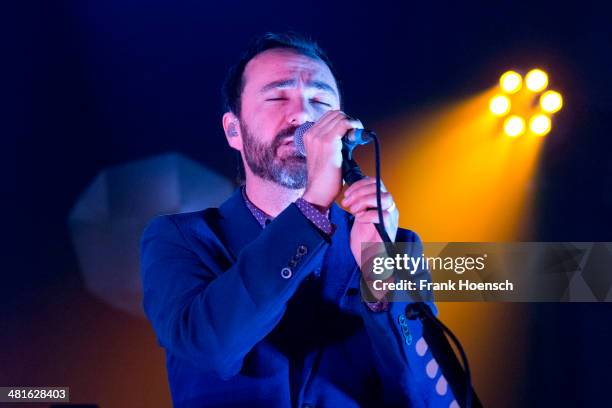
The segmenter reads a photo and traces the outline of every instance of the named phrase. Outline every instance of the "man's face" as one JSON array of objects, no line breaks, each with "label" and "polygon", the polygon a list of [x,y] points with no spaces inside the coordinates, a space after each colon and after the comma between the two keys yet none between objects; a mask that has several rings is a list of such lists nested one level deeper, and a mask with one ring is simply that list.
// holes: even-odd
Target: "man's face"
[{"label": "man's face", "polygon": [[296,129],[305,122],[318,120],[326,111],[340,108],[337,84],[331,72],[325,63],[296,53],[289,50],[273,49],[259,54],[246,65],[243,79],[244,86],[241,98],[241,108],[240,123],[242,138],[242,151],[248,167],[255,175],[288,188],[296,189],[305,188],[307,179],[306,159],[298,155],[293,142],[293,135]]}]

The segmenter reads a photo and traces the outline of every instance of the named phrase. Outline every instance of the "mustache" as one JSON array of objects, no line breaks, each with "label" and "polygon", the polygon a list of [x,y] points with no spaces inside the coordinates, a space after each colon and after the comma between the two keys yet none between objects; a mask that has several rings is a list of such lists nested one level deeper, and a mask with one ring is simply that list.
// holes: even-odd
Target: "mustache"
[{"label": "mustache", "polygon": [[293,137],[294,134],[298,127],[299,126],[290,126],[278,132],[274,139],[272,147],[273,147],[273,151],[276,151],[283,143],[288,137]]}]

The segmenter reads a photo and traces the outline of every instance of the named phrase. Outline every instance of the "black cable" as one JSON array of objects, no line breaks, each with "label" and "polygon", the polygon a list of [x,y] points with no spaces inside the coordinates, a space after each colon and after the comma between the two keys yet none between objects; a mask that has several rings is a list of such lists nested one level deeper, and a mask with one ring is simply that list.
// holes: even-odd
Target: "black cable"
[{"label": "black cable", "polygon": [[384,223],[384,218],[382,208],[381,188],[382,189],[380,162],[381,164],[380,153],[380,144],[379,139],[375,132],[369,131],[368,135],[374,140],[375,146],[375,165],[376,185],[376,189],[377,209],[379,220],[379,225],[382,227],[377,229],[384,243],[390,243],[392,242],[386,230]]},{"label": "black cable", "polygon": [[467,356],[459,340],[452,331],[433,314],[428,306],[425,306],[421,308],[427,316],[429,318],[445,333],[449,336],[455,345],[459,352],[461,357],[462,363],[466,378],[466,386],[465,407],[471,408],[472,402],[472,390],[471,373],[469,365]]},{"label": "black cable", "polygon": [[[467,356],[459,340],[449,328],[445,325],[433,314],[428,306],[422,304],[421,309],[427,317],[432,321],[452,340],[459,352],[461,357],[462,363],[466,378],[466,385],[465,408],[471,408],[472,402],[472,388],[471,373]],[[379,139],[375,132],[369,130],[368,135],[374,140],[375,148],[375,162],[376,184],[376,189],[377,209],[380,227],[377,229],[382,240],[386,244],[392,243],[384,224],[384,218],[382,208],[382,186],[380,170],[381,164],[380,144]]]}]

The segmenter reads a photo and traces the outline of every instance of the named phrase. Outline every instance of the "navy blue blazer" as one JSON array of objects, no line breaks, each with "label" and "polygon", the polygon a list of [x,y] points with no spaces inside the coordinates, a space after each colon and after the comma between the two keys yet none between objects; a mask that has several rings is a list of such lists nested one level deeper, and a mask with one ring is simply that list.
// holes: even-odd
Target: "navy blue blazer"
[{"label": "navy blue blazer", "polygon": [[[239,188],[221,207],[196,212],[156,217],[147,227],[142,238],[141,261],[145,312],[152,324],[159,343],[166,350],[168,375],[174,407],[364,407],[369,406],[454,407],[453,395],[422,337],[422,323],[405,319],[405,303],[392,303],[388,311],[372,312],[362,300],[359,290],[359,269],[349,248],[349,235],[353,217],[335,204],[331,209],[331,219],[337,228],[331,239],[322,234],[293,203],[262,229],[246,206]],[[411,231],[399,229],[396,241],[419,242],[417,235]]]}]

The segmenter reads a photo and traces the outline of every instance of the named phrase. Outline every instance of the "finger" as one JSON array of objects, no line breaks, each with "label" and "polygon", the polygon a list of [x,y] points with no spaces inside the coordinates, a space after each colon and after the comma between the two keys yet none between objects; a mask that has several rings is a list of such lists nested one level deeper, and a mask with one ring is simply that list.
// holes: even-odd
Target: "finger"
[{"label": "finger", "polygon": [[[350,213],[355,214],[368,209],[374,209],[378,207],[377,202],[377,194],[374,192],[366,195],[363,195],[357,199],[353,201],[351,205],[348,208]],[[393,206],[393,198],[389,192],[385,192],[381,194],[381,208],[385,211]]]},{"label": "finger", "polygon": [[324,129],[322,129],[322,133],[331,139],[337,139],[341,138],[349,131],[356,128],[363,128],[363,126],[359,120],[348,117],[344,112],[339,111],[337,115],[334,115],[326,125]]},{"label": "finger", "polygon": [[362,195],[363,195],[363,191],[369,192],[376,191],[375,179],[370,178],[366,178],[356,182],[347,189],[344,194],[343,205],[347,206],[357,198]]},{"label": "finger", "polygon": [[309,135],[315,133],[323,131],[327,128],[329,123],[337,116],[342,112],[339,110],[329,110],[324,113],[306,132],[305,135]]},{"label": "finger", "polygon": [[322,130],[329,128],[330,124],[338,119],[347,116],[340,110],[329,110],[322,115],[316,123],[318,128]]},{"label": "finger", "polygon": [[321,117],[322,118],[306,132],[304,139],[314,137],[320,140],[324,141],[340,140],[344,133],[342,133],[336,129],[338,122],[344,118],[344,114],[340,111],[329,111]]},{"label": "finger", "polygon": [[[372,224],[370,223],[379,224],[379,219],[378,212],[375,208],[371,210],[363,211],[355,215],[355,222],[366,224]],[[392,214],[387,211],[383,211],[383,219],[386,226],[391,218]]]},{"label": "finger", "polygon": [[359,119],[346,115],[347,120],[348,120],[351,125],[353,129],[364,129],[364,127],[362,123]]},{"label": "finger", "polygon": [[[362,197],[368,195],[376,193],[376,178],[372,178],[366,182],[362,184],[357,186],[350,191],[349,192],[347,188],[347,193],[345,193],[345,197],[342,201],[342,205],[346,206],[350,206]],[[381,193],[388,192],[381,180]],[[356,185],[357,183],[353,184]]]},{"label": "finger", "polygon": [[355,182],[349,186],[347,188],[344,192],[344,198],[348,198],[355,190],[364,185],[366,185],[373,182],[371,178],[369,176],[365,176],[364,178]]}]

